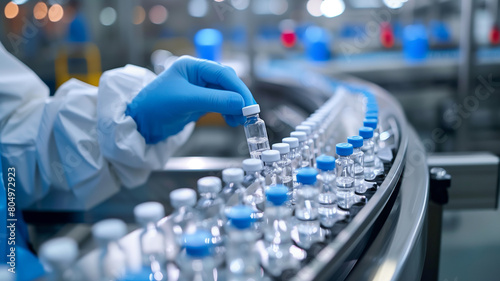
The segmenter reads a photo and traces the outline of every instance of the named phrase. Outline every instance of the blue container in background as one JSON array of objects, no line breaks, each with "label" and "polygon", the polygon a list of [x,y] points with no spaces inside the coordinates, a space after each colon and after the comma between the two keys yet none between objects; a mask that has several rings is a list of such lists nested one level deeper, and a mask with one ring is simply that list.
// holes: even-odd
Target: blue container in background
[{"label": "blue container in background", "polygon": [[433,40],[439,43],[446,43],[450,42],[451,38],[449,30],[446,24],[442,21],[436,20],[432,20],[430,23],[431,32]]},{"label": "blue container in background", "polygon": [[426,27],[422,24],[413,24],[405,27],[403,33],[403,51],[405,59],[412,62],[416,61],[420,61],[426,58],[429,48],[429,42]]},{"label": "blue container in background", "polygon": [[329,44],[331,40],[327,30],[324,29],[317,26],[310,26],[305,30],[304,37],[304,44],[306,49],[306,53],[308,58],[313,61],[325,61],[329,60],[331,56],[329,48]]},{"label": "blue container in background", "polygon": [[216,61],[220,61],[222,52],[222,47],[223,37],[221,32],[215,29],[202,29],[195,34],[194,41],[197,57],[199,58]]}]

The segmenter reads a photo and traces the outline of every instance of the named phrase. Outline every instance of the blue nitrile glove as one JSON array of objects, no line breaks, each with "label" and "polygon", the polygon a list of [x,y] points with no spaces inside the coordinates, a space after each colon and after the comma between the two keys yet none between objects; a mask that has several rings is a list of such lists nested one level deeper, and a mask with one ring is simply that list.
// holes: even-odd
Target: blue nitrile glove
[{"label": "blue nitrile glove", "polygon": [[195,121],[208,112],[214,112],[221,113],[227,123],[231,126],[236,126],[245,122],[245,118],[242,114],[242,108],[256,103],[247,87],[238,77],[232,68],[217,63],[212,61],[196,59],[188,56],[182,56],[173,65],[162,73],[153,81],[144,88],[140,92],[127,107],[126,114],[132,117],[137,124],[138,130],[149,144],[154,144],[180,132],[188,123]]}]

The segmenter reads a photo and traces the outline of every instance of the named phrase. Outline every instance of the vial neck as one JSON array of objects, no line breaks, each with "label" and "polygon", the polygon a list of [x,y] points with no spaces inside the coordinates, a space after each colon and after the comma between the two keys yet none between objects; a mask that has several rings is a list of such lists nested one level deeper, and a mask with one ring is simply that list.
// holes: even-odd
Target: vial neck
[{"label": "vial neck", "polygon": [[353,148],[353,154],[356,153],[357,153],[361,151],[361,148],[359,147],[355,147],[357,148]]},{"label": "vial neck", "polygon": [[200,196],[206,199],[215,199],[217,197],[217,193],[211,192],[203,192],[205,193],[201,193]]}]

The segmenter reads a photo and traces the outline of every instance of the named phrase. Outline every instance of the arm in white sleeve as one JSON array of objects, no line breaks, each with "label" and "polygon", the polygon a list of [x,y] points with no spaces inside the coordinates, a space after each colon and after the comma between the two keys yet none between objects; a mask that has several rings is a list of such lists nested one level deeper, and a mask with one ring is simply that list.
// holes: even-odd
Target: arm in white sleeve
[{"label": "arm in white sleeve", "polygon": [[137,130],[134,120],[124,114],[126,106],[144,86],[156,77],[151,71],[135,66],[128,66],[106,72],[101,79],[99,89],[76,80],[71,80],[62,85],[53,97],[48,96],[49,90],[34,73],[11,55],[0,45],[0,125],[0,149],[3,167],[16,167],[16,181],[18,206],[24,207],[43,197],[51,188],[69,191],[87,206],[94,205],[104,200],[119,190],[120,186],[135,187],[144,183],[152,170],[162,169],[168,158],[189,136],[194,126],[191,122],[180,133],[154,145],[146,145],[144,139]]}]

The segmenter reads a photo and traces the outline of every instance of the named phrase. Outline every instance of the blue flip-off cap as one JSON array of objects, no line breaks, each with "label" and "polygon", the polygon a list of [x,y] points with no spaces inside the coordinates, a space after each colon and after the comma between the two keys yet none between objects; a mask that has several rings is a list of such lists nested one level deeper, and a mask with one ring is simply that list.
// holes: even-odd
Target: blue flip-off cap
[{"label": "blue flip-off cap", "polygon": [[315,168],[306,167],[304,168],[299,168],[296,176],[297,178],[297,182],[304,184],[313,184],[316,182],[316,178],[318,173]]},{"label": "blue flip-off cap", "polygon": [[347,138],[349,144],[350,143],[353,147],[354,148],[358,148],[363,146],[363,138],[360,136],[352,136]]},{"label": "blue flip-off cap", "polygon": [[364,139],[368,139],[373,137],[373,129],[369,127],[361,127],[359,130],[359,135]]},{"label": "blue flip-off cap", "polygon": [[373,129],[376,129],[377,127],[378,120],[376,119],[364,119],[363,122],[363,126],[365,127],[369,127]]},{"label": "blue flip-off cap", "polygon": [[253,212],[251,208],[247,206],[242,205],[239,205],[232,207],[227,214],[227,217],[231,224],[235,227],[239,229],[245,229],[250,227],[253,222],[253,218],[252,217]]},{"label": "blue flip-off cap", "polygon": [[321,155],[316,158],[316,164],[318,169],[325,171],[330,171],[334,169],[335,169],[335,159],[333,156],[325,155]]},{"label": "blue flip-off cap", "polygon": [[190,234],[185,234],[183,237],[183,244],[185,248],[188,255],[194,257],[205,257],[210,255],[211,243],[211,237],[212,237],[210,233],[206,231],[201,231],[199,230],[195,232]]},{"label": "blue flip-off cap", "polygon": [[284,204],[288,199],[288,188],[283,185],[279,184],[277,185],[271,186],[267,188],[265,192],[267,200],[271,202],[272,204],[276,206],[280,206]]},{"label": "blue flip-off cap", "polygon": [[336,145],[336,153],[340,156],[348,156],[352,154],[353,152],[353,145],[348,143],[340,143]]}]

